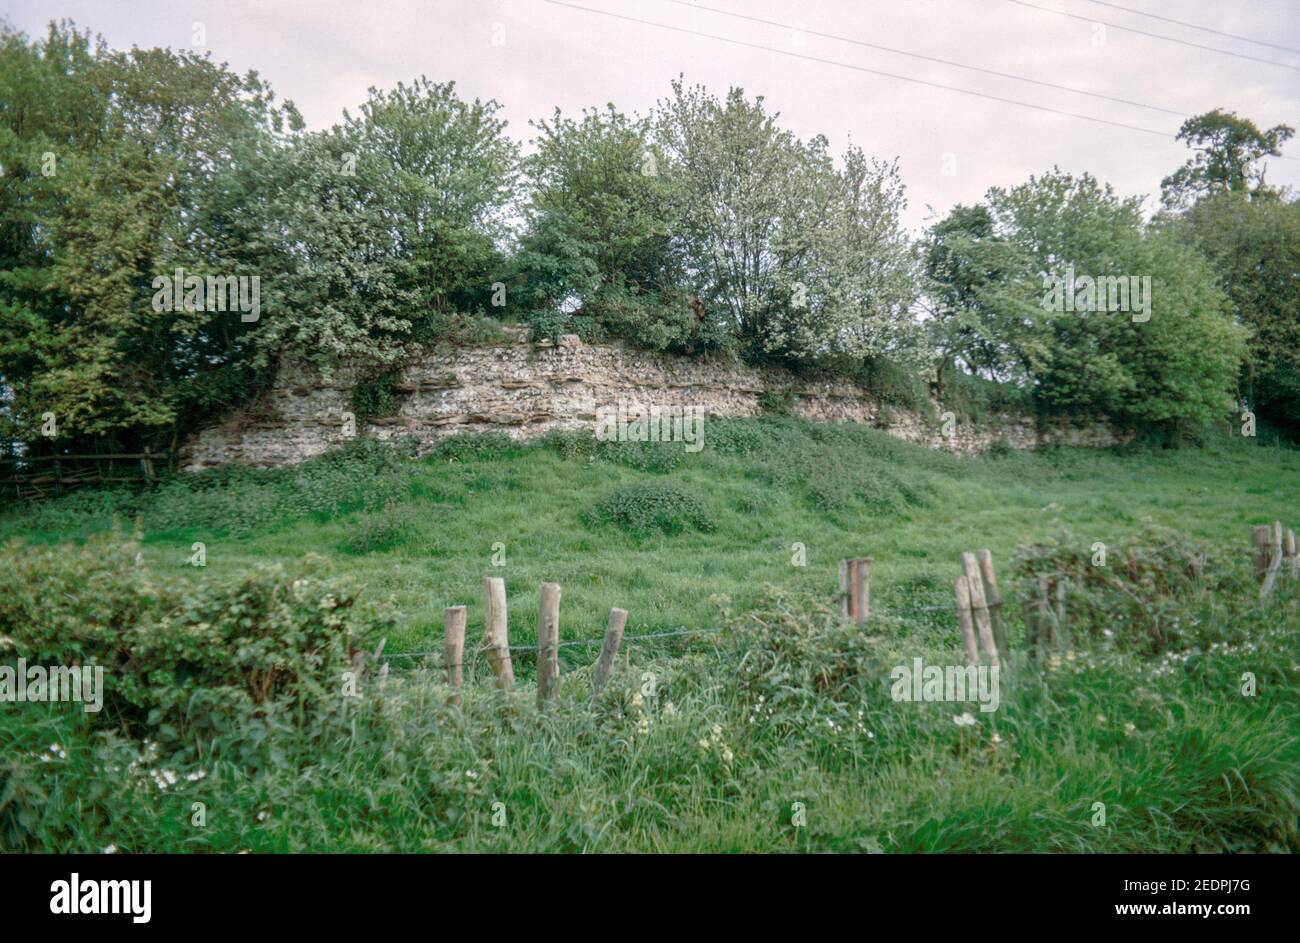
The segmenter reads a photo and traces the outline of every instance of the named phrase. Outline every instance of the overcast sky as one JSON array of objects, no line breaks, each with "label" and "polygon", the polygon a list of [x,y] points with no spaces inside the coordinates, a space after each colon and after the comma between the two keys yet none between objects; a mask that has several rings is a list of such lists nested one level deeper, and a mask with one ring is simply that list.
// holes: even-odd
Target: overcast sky
[{"label": "overcast sky", "polygon": [[[977,201],[989,186],[1013,185],[1056,164],[1071,172],[1090,171],[1123,194],[1149,194],[1148,208],[1158,199],[1159,181],[1189,156],[1174,136],[1183,116],[1223,107],[1269,127],[1282,122],[1300,127],[1300,0],[824,0],[424,0],[239,0],[200,2],[177,0],[2,0],[0,8],[14,26],[33,36],[52,18],[68,17],[118,48],[164,46],[201,49],[240,72],[253,68],[300,108],[310,128],[328,127],[364,100],[369,86],[387,87],[421,74],[438,81],[455,80],[463,96],[498,99],[515,138],[529,139],[528,119],[612,101],[625,111],[647,112],[679,73],[721,94],[732,84],[764,97],[801,138],[822,132],[837,153],[851,140],[874,156],[899,159],[910,202],[906,221],[914,228],[956,203]],[[1291,141],[1284,152],[1296,160],[1270,159],[1268,180],[1300,188],[1300,142]],[[914,57],[931,57],[1165,109],[1114,102]],[[1030,108],[875,73],[882,72],[1040,106]],[[1153,134],[1041,110],[1055,109],[1158,132]],[[202,24],[206,47],[195,44],[195,24]],[[1154,38],[1117,27],[1159,34],[1182,42]],[[1196,29],[1129,10],[1194,24]],[[913,57],[862,45],[888,46]],[[1024,5],[1075,14],[1076,19]]]}]

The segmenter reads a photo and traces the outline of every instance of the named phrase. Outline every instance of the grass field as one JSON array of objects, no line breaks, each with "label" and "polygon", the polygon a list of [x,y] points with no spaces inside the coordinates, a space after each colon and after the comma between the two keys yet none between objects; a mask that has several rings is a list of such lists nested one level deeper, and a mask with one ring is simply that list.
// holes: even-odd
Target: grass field
[{"label": "grass field", "polygon": [[[630,611],[628,633],[717,625],[711,594],[728,594],[740,610],[757,601],[765,584],[828,597],[837,589],[837,561],[844,556],[873,556],[873,594],[882,606],[947,602],[959,552],[988,546],[1004,562],[1018,546],[1068,529],[1085,543],[1114,542],[1152,521],[1219,544],[1248,549],[1248,524],[1295,519],[1300,488],[1300,452],[1238,441],[1207,449],[1055,450],[957,458],[909,445],[872,430],[776,419],[716,424],[715,446],[688,456],[678,446],[590,448],[568,439],[557,448],[472,439],[416,461],[371,462],[366,453],[319,468],[222,476],[171,486],[155,498],[88,493],[0,519],[0,540],[66,541],[111,528],[114,509],[127,527],[141,514],[145,559],[155,567],[193,577],[231,577],[252,565],[319,554],[397,607],[400,627],[390,646],[421,649],[441,640],[443,607],[470,604],[470,634],[482,627],[482,578],[502,575],[508,584],[512,640],[532,640],[538,582],[555,581],[563,586],[562,631],[565,638],[599,637],[611,605]],[[586,514],[612,491],[645,483],[671,486],[699,501],[713,529],[675,532],[589,522]],[[195,540],[206,546],[206,569],[188,566]],[[804,545],[806,566],[793,566],[795,543]],[[504,566],[493,566],[494,544],[504,544]]]},{"label": "grass field", "polygon": [[[375,602],[392,599],[395,619],[361,641],[388,636],[387,651],[437,649],[444,605],[469,604],[469,639],[482,633],[482,577],[506,577],[512,643],[532,641],[539,581],[562,583],[562,638],[599,638],[610,606],[629,609],[628,633],[729,626],[724,635],[628,645],[607,695],[593,706],[585,698],[595,649],[565,648],[560,699],[542,714],[531,705],[531,659],[518,658],[521,693],[504,716],[482,663],[470,667],[464,716],[448,713],[439,671],[401,671],[366,707],[322,707],[277,726],[263,717],[207,741],[184,732],[194,719],[179,707],[175,749],[149,761],[179,774],[172,786],[86,792],[106,775],[102,737],[55,709],[30,704],[0,727],[13,759],[0,820],[14,846],[54,849],[163,849],[760,850],[1296,850],[1300,807],[1300,591],[1288,582],[1265,604],[1256,600],[1246,526],[1278,518],[1296,527],[1300,453],[1238,441],[1197,449],[1054,450],[957,458],[904,444],[872,430],[772,419],[709,422],[700,455],[665,446],[599,445],[575,435],[526,446],[493,438],[451,439],[419,461],[367,443],[292,470],[219,472],[173,480],[151,494],[85,492],[0,517],[0,535],[33,547],[86,538],[140,515],[147,580],[210,586],[233,583],[249,567],[320,554]],[[951,613],[904,613],[903,608],[949,602],[960,551],[990,547],[1011,593],[1018,546],[1045,541],[1086,558],[1097,541],[1120,558],[1160,524],[1210,548],[1212,578],[1170,588],[1158,576],[1135,579],[1121,616],[1101,590],[1079,625],[1074,647],[1041,666],[1026,661],[1017,604],[1009,607],[1015,659],[997,711],[960,724],[962,705],[900,703],[889,698],[889,669],[917,657],[957,664],[961,647]],[[838,558],[871,554],[876,617],[864,633],[818,611],[836,590]],[[200,829],[186,811],[198,795],[213,812]],[[194,541],[206,544],[206,568],[189,566]],[[1259,682],[1249,697],[1238,690],[1247,671]],[[52,739],[68,756],[42,761]],[[494,544],[504,545],[505,566],[493,566]],[[791,563],[802,543],[807,566]]]}]

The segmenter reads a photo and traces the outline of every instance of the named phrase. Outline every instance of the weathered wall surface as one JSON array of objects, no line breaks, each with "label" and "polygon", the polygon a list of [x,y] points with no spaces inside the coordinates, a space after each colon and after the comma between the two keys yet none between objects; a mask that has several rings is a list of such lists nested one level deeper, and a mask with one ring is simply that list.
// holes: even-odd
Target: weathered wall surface
[{"label": "weathered wall surface", "polygon": [[[1004,417],[979,429],[960,423],[949,437],[921,416],[883,407],[850,382],[801,382],[785,372],[654,355],[616,345],[586,345],[568,335],[558,344],[528,342],[517,332],[508,344],[433,354],[402,371],[398,389],[402,403],[397,415],[357,424],[355,435],[383,439],[412,436],[424,449],[443,436],[464,432],[502,432],[517,438],[532,437],[553,429],[595,429],[596,409],[625,401],[642,407],[700,405],[708,415],[738,417],[759,415],[759,399],[766,390],[789,390],[793,395],[792,412],[809,420],[865,423],[912,442],[963,453],[980,451],[999,439],[1017,448],[1032,449],[1045,443],[1091,446],[1110,445],[1127,438],[1103,422],[1085,421],[1038,427],[1030,417]],[[327,381],[294,368],[285,368],[260,408],[245,410],[197,434],[182,450],[184,468],[196,470],[232,462],[268,468],[303,461],[346,442],[344,414],[350,411],[354,372],[339,370]]]}]

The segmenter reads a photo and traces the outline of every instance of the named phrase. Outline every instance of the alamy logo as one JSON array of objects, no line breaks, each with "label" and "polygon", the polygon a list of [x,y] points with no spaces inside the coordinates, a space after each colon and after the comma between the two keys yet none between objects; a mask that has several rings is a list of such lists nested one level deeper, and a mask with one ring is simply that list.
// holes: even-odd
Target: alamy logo
[{"label": "alamy logo", "polygon": [[81,702],[85,713],[97,713],[102,708],[104,667],[100,666],[54,666],[28,665],[25,658],[19,658],[16,666],[0,665],[0,702]]},{"label": "alamy logo", "polygon": [[911,665],[897,665],[891,671],[890,677],[894,682],[890,692],[893,700],[901,702],[965,702],[974,700],[979,702],[981,712],[987,713],[996,710],[1000,701],[1000,666],[965,666],[924,664],[918,656]]},{"label": "alamy logo", "polygon": [[1152,280],[1150,276],[1076,276],[1074,266],[1066,266],[1065,277],[1044,274],[1042,308],[1058,312],[1132,312],[1132,322],[1143,323],[1151,319]]},{"label": "alamy logo", "polygon": [[58,880],[52,883],[50,889],[52,893],[50,911],[54,914],[131,914],[134,923],[141,924],[148,923],[151,918],[151,880],[81,880],[78,873],[73,872],[69,881]]},{"label": "alamy logo", "polygon": [[239,311],[243,322],[257,322],[260,317],[260,276],[201,276],[185,273],[184,269],[178,267],[171,276],[159,275],[152,280],[152,286],[155,291],[152,302],[154,311]]},{"label": "alamy logo", "polygon": [[665,406],[651,405],[647,409],[638,404],[620,400],[616,406],[599,406],[596,411],[596,440],[602,441],[647,442],[683,442],[687,453],[698,453],[704,447],[703,438],[704,408],[700,405],[673,405]]}]

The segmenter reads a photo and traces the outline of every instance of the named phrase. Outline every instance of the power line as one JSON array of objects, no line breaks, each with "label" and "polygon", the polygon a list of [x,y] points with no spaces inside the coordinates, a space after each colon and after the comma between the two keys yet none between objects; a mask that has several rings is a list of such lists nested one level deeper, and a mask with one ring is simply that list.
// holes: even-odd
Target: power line
[{"label": "power line", "polygon": [[1094,18],[1041,6],[1022,0],[1009,0],[1007,1],[1024,7],[1086,22],[1099,24],[1104,26],[1198,49],[1293,70],[1300,71],[1300,66],[1230,51],[1135,28],[1098,20]]},{"label": "power line", "polygon": [[[906,51],[845,36],[822,32],[798,26],[799,31],[815,36],[886,52],[987,74],[1108,101],[1157,111],[1184,118],[1191,116],[1184,112],[1122,98],[1087,91],[1069,86],[962,63],[938,57]],[[702,5],[688,0],[668,0],[678,5],[790,30],[797,29],[792,25],[749,15]]]},{"label": "power line", "polygon": [[995,101],[1161,137],[1170,141],[1174,140],[1173,133],[1124,123],[989,94],[959,87],[810,55],[719,35],[639,18],[558,0],[542,0],[546,3],[648,26],[715,40],[730,44],[875,75]]},{"label": "power line", "polygon": [[1218,35],[1237,40],[1275,48],[1284,51],[1300,54],[1299,49],[1226,32],[1219,30],[1156,14],[1143,11],[1102,0],[1085,0],[1091,3],[1116,9],[1137,15],[1159,20],[1193,29]]}]

